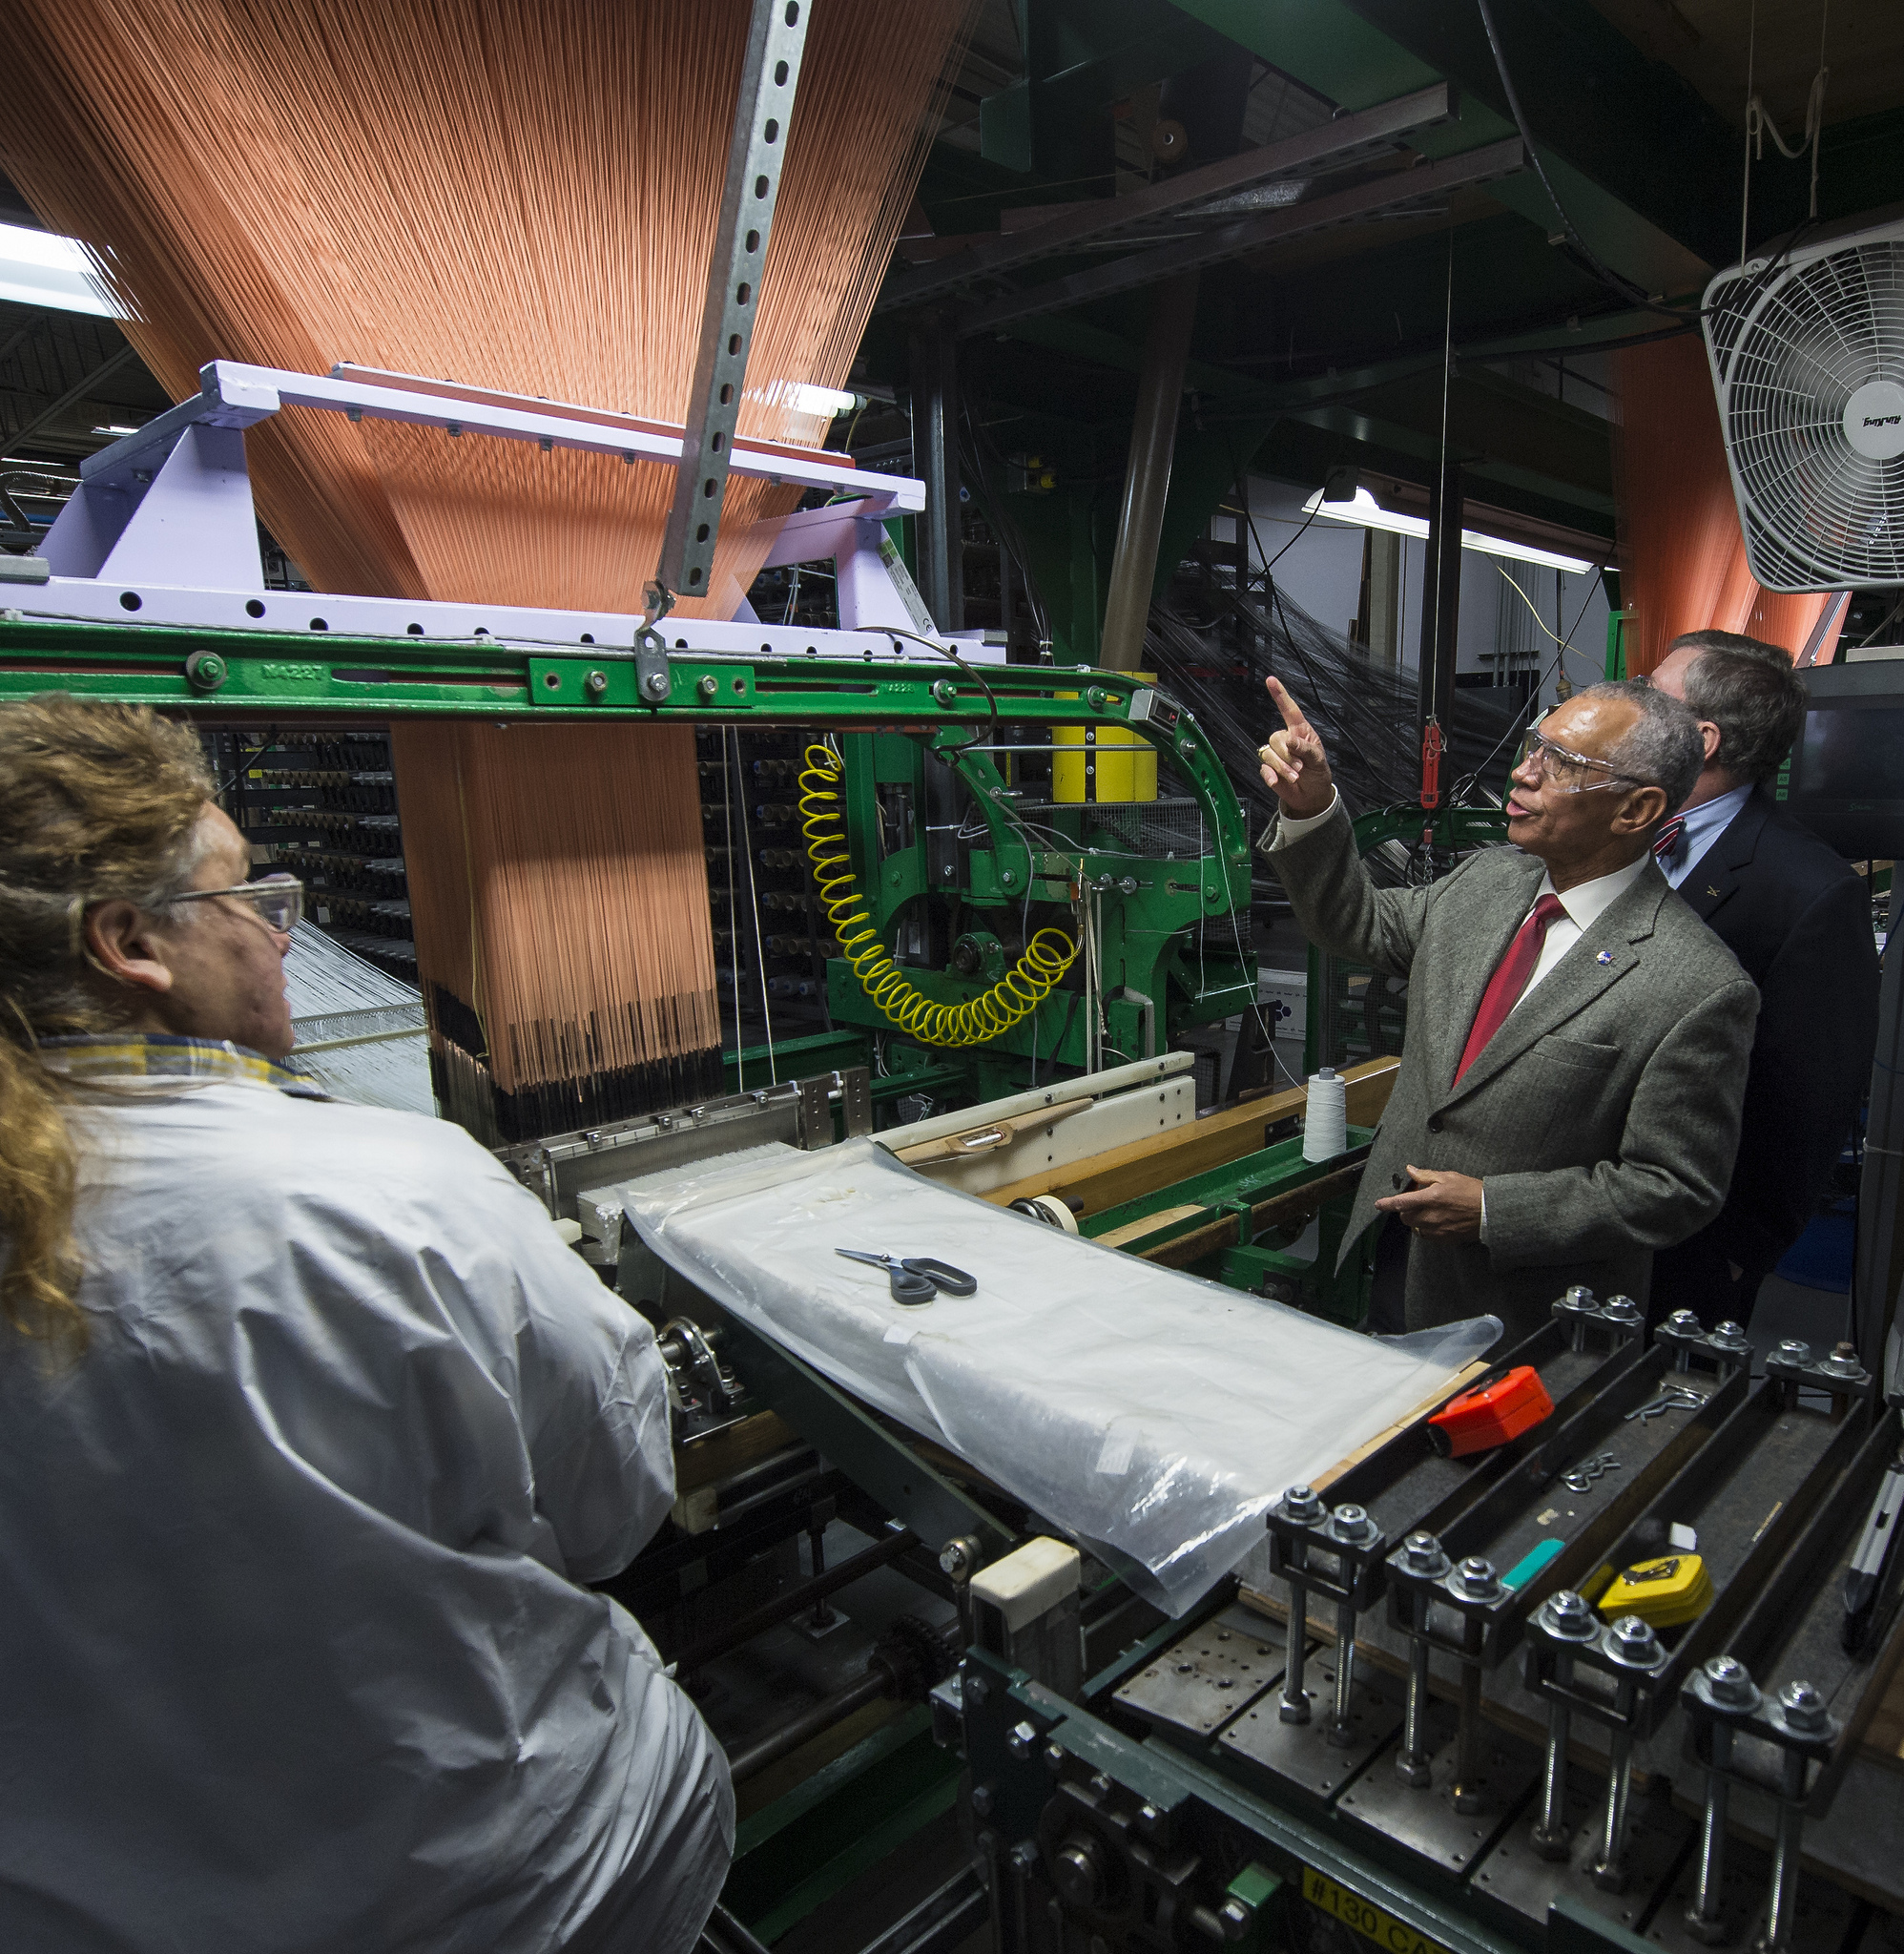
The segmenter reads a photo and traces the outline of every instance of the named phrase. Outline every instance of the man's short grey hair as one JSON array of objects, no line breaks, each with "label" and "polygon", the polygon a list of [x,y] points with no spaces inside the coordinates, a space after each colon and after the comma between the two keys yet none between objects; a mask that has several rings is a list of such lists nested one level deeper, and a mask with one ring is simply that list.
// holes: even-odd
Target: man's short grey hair
[{"label": "man's short grey hair", "polygon": [[1712,763],[1746,782],[1758,783],[1773,778],[1796,738],[1810,706],[1809,695],[1788,654],[1776,646],[1738,634],[1714,630],[1681,634],[1668,650],[1690,649],[1697,655],[1685,673],[1684,696],[1697,717],[1717,726],[1721,739]]},{"label": "man's short grey hair", "polygon": [[1695,786],[1704,765],[1704,743],[1695,715],[1686,704],[1642,680],[1602,682],[1583,690],[1575,697],[1629,701],[1640,711],[1636,723],[1604,756],[1623,777],[1666,791],[1667,815],[1681,807]]}]

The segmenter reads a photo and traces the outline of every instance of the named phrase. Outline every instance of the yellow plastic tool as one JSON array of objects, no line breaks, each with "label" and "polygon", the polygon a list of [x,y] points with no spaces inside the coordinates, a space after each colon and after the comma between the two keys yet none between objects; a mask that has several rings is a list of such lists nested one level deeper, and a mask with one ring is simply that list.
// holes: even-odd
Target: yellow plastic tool
[{"label": "yellow plastic tool", "polygon": [[1609,1621],[1631,1613],[1656,1629],[1678,1626],[1697,1618],[1712,1599],[1712,1585],[1700,1554],[1687,1552],[1642,1563],[1626,1569],[1613,1583],[1599,1602],[1600,1612]]}]

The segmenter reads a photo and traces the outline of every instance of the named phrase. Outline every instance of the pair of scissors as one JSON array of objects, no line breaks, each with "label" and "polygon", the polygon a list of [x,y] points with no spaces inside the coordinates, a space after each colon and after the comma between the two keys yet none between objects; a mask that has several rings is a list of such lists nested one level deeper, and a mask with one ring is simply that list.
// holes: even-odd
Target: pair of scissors
[{"label": "pair of scissors", "polygon": [[898,1258],[880,1253],[842,1248],[836,1251],[838,1256],[887,1269],[893,1300],[903,1305],[917,1307],[931,1302],[941,1291],[962,1298],[976,1293],[976,1278],[950,1264],[928,1257]]}]

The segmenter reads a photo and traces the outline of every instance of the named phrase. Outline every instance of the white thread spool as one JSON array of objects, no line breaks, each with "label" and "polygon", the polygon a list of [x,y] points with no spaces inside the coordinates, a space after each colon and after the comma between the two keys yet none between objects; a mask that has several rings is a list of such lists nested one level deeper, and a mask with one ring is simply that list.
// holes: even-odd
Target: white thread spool
[{"label": "white thread spool", "polygon": [[1302,1155],[1306,1161],[1318,1162],[1335,1157],[1347,1151],[1346,1081],[1332,1068],[1325,1067],[1309,1079]]}]

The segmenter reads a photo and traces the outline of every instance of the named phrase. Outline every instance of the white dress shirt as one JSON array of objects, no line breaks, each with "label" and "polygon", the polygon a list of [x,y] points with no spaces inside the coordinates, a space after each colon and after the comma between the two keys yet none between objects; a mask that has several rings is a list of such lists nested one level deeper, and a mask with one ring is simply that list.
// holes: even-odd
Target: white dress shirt
[{"label": "white dress shirt", "polygon": [[1684,826],[1685,851],[1677,865],[1669,868],[1661,863],[1670,885],[1677,889],[1683,885],[1705,854],[1744,807],[1752,790],[1749,782],[1698,805],[1681,811]]},{"label": "white dress shirt", "polygon": [[311,1100],[238,1077],[141,1085],[70,1115],[83,1136],[77,1236],[90,1347],[65,1368],[15,1341],[0,1367],[0,1648],[7,1768],[0,1775],[0,1947],[95,1954],[163,1948],[426,1954],[549,1949],[637,1886],[628,1946],[686,1954],[722,1881],[734,1822],[725,1765],[712,1736],[631,1615],[581,1583],[619,1570],[666,1516],[674,1487],[664,1375],[652,1330],[562,1243],[538,1203],[463,1131],[428,1117]]}]

